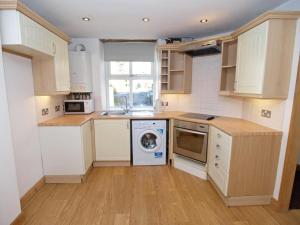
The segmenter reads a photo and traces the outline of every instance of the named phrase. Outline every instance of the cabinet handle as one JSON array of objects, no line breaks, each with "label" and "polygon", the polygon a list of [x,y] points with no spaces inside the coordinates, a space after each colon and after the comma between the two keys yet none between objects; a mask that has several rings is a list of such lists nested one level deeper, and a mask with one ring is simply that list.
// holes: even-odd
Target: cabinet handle
[{"label": "cabinet handle", "polygon": [[219,164],[217,163],[213,164],[216,165],[214,166],[218,168]]},{"label": "cabinet handle", "polygon": [[223,137],[222,136],[222,135],[218,133],[217,136],[219,138]]},{"label": "cabinet handle", "polygon": [[222,147],[218,144],[215,146],[218,148]]},{"label": "cabinet handle", "polygon": [[217,155],[214,156],[216,157],[214,158],[219,159],[219,156]]},{"label": "cabinet handle", "polygon": [[55,43],[52,43],[52,46],[53,54],[56,54],[56,47]]}]

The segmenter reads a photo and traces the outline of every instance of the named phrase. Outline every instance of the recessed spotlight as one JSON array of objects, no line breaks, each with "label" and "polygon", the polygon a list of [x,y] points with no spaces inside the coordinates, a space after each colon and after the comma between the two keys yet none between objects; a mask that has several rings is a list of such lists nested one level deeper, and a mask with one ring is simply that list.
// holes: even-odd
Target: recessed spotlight
[{"label": "recessed spotlight", "polygon": [[85,21],[90,21],[90,18],[88,17],[83,17],[82,20]]},{"label": "recessed spotlight", "polygon": [[202,19],[201,18],[200,23],[207,23],[208,21],[208,19]]},{"label": "recessed spotlight", "polygon": [[142,18],[142,21],[145,22],[149,22],[151,20],[148,18]]}]

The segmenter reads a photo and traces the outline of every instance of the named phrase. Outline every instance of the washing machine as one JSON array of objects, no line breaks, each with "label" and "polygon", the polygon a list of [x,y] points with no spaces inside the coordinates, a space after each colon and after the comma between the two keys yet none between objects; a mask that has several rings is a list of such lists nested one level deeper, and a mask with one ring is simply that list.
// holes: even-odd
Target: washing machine
[{"label": "washing machine", "polygon": [[132,159],[133,165],[166,165],[167,143],[167,120],[132,120]]}]

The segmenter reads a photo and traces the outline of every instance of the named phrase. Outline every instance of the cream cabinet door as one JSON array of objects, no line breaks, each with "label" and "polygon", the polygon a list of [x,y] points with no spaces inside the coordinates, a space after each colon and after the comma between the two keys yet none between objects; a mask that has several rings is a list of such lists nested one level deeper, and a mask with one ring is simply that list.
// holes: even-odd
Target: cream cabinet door
[{"label": "cream cabinet door", "polygon": [[265,69],[267,48],[268,30],[269,24],[269,20],[257,26],[244,33],[238,37],[237,62],[235,88],[235,93],[254,94],[262,94],[263,90]]},{"label": "cream cabinet door", "polygon": [[96,161],[130,161],[130,121],[126,119],[109,119],[105,120],[94,120],[95,136],[96,158]]},{"label": "cream cabinet door", "polygon": [[93,153],[92,134],[92,129],[90,120],[89,122],[87,122],[83,125],[81,127],[82,143],[83,147],[84,159],[85,172],[88,170],[91,165],[93,161]]},{"label": "cream cabinet door", "polygon": [[53,42],[52,42],[54,54],[54,69],[56,84],[56,91],[61,92],[66,92],[70,91],[70,77],[69,66],[68,47],[68,43],[59,37],[53,34]]},{"label": "cream cabinet door", "polygon": [[53,53],[52,42],[52,33],[40,25],[23,14],[19,12],[17,12],[19,15],[22,44],[28,47],[38,51],[45,54],[53,56],[54,52]]}]

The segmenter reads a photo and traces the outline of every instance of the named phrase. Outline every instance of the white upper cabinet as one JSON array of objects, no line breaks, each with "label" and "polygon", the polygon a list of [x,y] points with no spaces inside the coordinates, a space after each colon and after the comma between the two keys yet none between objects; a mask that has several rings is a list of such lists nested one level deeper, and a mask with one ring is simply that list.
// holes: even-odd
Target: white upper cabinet
[{"label": "white upper cabinet", "polygon": [[63,92],[69,92],[70,90],[70,75],[69,66],[68,47],[68,43],[57,36],[53,34],[54,38],[53,44],[54,50],[54,63],[55,69],[56,87],[56,91]]},{"label": "white upper cabinet", "polygon": [[292,58],[294,46],[296,24],[296,20],[292,19],[270,19],[238,36],[236,72],[234,88],[235,95],[263,98],[287,98],[288,93],[291,69]]},{"label": "white upper cabinet", "polygon": [[53,56],[53,48],[51,38],[52,33],[37,23],[18,11],[12,10],[2,10],[0,13],[2,44],[3,46],[12,50],[33,56],[41,53]]},{"label": "white upper cabinet", "polygon": [[268,21],[258,26],[243,34],[238,37],[237,67],[236,74],[236,82],[235,84],[236,92],[240,93],[255,94],[262,94],[263,89],[264,75],[266,60],[267,42],[268,30],[269,22]]},{"label": "white upper cabinet", "polygon": [[42,26],[17,10],[0,10],[1,32],[4,49],[10,50],[14,52],[31,56],[32,58],[33,75],[34,81],[35,95],[49,95],[68,94],[70,91],[70,76],[69,67],[68,46],[68,42]]}]

